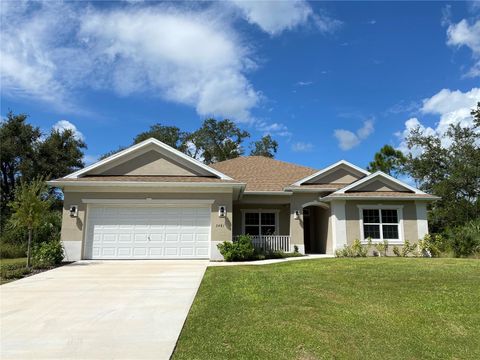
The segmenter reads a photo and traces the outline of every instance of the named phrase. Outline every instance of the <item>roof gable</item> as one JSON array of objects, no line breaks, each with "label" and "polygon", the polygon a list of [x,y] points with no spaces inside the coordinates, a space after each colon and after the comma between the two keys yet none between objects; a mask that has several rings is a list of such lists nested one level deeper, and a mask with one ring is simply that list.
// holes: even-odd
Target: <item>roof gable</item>
[{"label": "roof gable", "polygon": [[88,175],[154,175],[161,176],[165,175],[182,176],[211,176],[226,180],[232,180],[230,177],[157,140],[153,138],[150,138],[82,169],[66,176],[66,178],[79,178]]},{"label": "roof gable", "polygon": [[139,176],[144,176],[148,175],[155,176],[206,176],[205,172],[197,171],[174,160],[155,150],[152,149],[140,154],[135,154],[136,156],[128,160],[122,161],[117,165],[113,164],[107,164],[92,170],[87,174],[91,175],[118,176],[120,175]]},{"label": "roof gable", "polygon": [[350,184],[370,174],[369,172],[354,165],[344,160],[342,160],[317,172],[299,180],[292,185],[297,186],[311,184]]},{"label": "roof gable", "polygon": [[424,192],[409,185],[382,172],[377,171],[337,191],[333,194],[344,194],[354,192],[408,192],[416,194],[425,194]]},{"label": "roof gable", "polygon": [[391,192],[395,191],[402,192],[412,192],[411,190],[407,189],[400,185],[384,179],[375,179],[371,181],[360,185],[353,190],[349,190],[348,192],[356,191],[367,192],[386,192],[390,191]]}]

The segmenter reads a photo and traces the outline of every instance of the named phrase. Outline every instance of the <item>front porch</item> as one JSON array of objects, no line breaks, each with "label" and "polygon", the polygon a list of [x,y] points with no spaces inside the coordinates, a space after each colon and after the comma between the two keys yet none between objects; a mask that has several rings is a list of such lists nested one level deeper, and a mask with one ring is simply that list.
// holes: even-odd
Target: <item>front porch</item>
[{"label": "front porch", "polygon": [[241,202],[233,204],[233,228],[232,234],[234,240],[240,235],[251,235],[254,247],[264,251],[274,251],[293,252],[296,246],[301,254],[332,254],[330,218],[330,209],[326,204],[321,206],[306,201],[302,204],[291,204],[291,198],[286,196],[278,196],[267,199],[275,203],[266,204],[262,202]]}]

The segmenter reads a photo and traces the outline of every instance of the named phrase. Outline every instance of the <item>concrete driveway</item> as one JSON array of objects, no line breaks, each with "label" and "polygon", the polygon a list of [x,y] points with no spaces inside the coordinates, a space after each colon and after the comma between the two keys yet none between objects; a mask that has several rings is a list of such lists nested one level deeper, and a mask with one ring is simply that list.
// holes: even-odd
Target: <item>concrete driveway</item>
[{"label": "concrete driveway", "polygon": [[0,359],[169,359],[209,261],[188,260],[176,261],[82,261],[0,286]]}]

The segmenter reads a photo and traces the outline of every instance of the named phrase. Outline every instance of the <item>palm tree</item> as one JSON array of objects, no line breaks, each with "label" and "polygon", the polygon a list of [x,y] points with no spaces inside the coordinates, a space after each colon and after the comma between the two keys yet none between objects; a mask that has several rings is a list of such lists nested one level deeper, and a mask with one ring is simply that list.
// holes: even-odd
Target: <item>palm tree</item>
[{"label": "palm tree", "polygon": [[51,205],[51,201],[47,193],[47,186],[42,177],[35,179],[29,183],[23,182],[15,189],[14,200],[9,203],[12,213],[9,222],[12,227],[19,228],[23,228],[28,230],[27,261],[27,268],[31,268],[31,246],[33,231],[40,226],[44,215],[47,214]]}]

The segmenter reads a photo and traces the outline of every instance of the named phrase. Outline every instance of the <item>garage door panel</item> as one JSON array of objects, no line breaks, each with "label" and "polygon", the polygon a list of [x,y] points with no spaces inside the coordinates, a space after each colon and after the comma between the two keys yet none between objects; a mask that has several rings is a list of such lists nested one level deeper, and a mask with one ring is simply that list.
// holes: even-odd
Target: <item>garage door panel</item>
[{"label": "garage door panel", "polygon": [[120,233],[118,236],[118,242],[121,243],[132,243],[133,241],[133,234],[125,233]]},{"label": "garage door panel", "polygon": [[181,249],[180,247],[180,252],[181,256],[188,257],[192,257],[194,254],[194,249],[190,247],[182,247]]},{"label": "garage door panel", "polygon": [[208,255],[208,248],[200,247],[198,249],[198,246],[195,250],[195,252],[196,256],[201,257],[207,257]]},{"label": "garage door panel", "polygon": [[151,243],[160,242],[164,242],[164,234],[162,233],[151,233],[149,239],[149,240]]},{"label": "garage door panel", "polygon": [[127,257],[127,258],[132,256],[133,254],[133,248],[130,247],[128,248],[119,247],[117,253],[119,257]]},{"label": "garage door panel", "polygon": [[164,255],[164,249],[159,247],[151,248],[153,247],[149,248],[149,255],[152,257],[160,257]]},{"label": "garage door panel", "polygon": [[133,249],[135,258],[136,257],[143,257],[147,256],[148,250],[146,247],[138,247]]},{"label": "garage door panel", "polygon": [[208,258],[209,253],[210,213],[210,208],[133,207],[93,206],[88,210],[89,215],[87,228],[89,229],[86,253],[88,258],[99,259],[150,259],[173,258]]}]

